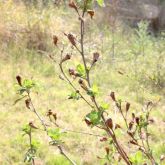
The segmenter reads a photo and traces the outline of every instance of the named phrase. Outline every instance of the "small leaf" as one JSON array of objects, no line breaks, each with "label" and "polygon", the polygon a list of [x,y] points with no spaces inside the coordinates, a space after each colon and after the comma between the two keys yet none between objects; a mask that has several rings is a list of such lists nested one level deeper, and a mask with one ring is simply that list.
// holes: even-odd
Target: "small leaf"
[{"label": "small leaf", "polygon": [[85,77],[86,73],[84,65],[80,64],[78,64],[76,68],[76,70],[80,76],[81,77]]},{"label": "small leaf", "polygon": [[79,100],[80,98],[80,96],[78,92],[73,92],[68,96],[68,100],[69,99]]},{"label": "small leaf", "polygon": [[87,91],[87,94],[91,96],[91,97],[95,97],[99,92],[98,86],[95,84],[91,87],[93,88],[89,88]]},{"label": "small leaf", "polygon": [[54,128],[56,129],[48,129],[48,135],[52,140],[56,141],[60,141],[60,140],[62,133],[60,129],[58,128]]},{"label": "small leaf", "polygon": [[102,103],[99,108],[101,109],[99,110],[105,111],[103,110],[108,110],[109,106],[109,104],[107,103]]},{"label": "small leaf", "polygon": [[30,89],[34,87],[36,85],[34,81],[33,80],[25,79],[23,82],[23,87],[26,89]]},{"label": "small leaf", "polygon": [[97,125],[101,123],[101,112],[95,111],[95,110],[86,115],[85,119],[93,125]]},{"label": "small leaf", "polygon": [[104,0],[96,0],[99,6],[104,7],[105,7],[105,5]]}]

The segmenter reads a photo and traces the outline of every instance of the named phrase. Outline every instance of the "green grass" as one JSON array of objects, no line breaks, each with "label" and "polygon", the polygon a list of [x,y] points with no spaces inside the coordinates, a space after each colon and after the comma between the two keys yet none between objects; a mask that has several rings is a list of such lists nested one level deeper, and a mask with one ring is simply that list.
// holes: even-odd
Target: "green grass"
[{"label": "green grass", "polygon": [[[91,129],[87,127],[83,120],[84,116],[91,111],[88,107],[82,100],[78,101],[71,101],[66,99],[72,90],[66,83],[58,78],[60,73],[58,65],[59,55],[52,43],[52,34],[59,34],[61,40],[64,38],[62,32],[76,31],[78,24],[71,12],[63,8],[55,9],[52,7],[48,9],[44,9],[41,14],[43,21],[39,20],[39,15],[37,9],[31,9],[28,12],[23,5],[16,5],[11,1],[4,3],[0,3],[1,15],[0,26],[4,31],[4,36],[0,33],[0,49],[0,73],[1,77],[0,82],[0,135],[1,139],[0,144],[0,164],[5,165],[22,165],[25,153],[28,147],[28,140],[26,136],[22,136],[22,127],[30,121],[35,121],[38,126],[37,117],[31,113],[25,106],[23,101],[19,102],[13,106],[14,101],[19,97],[16,93],[15,83],[16,84],[15,76],[20,75],[26,78],[32,78],[37,81],[39,85],[38,92],[33,95],[34,103],[40,114],[45,115],[48,109],[56,111],[58,118],[58,122],[62,127],[74,130],[101,134],[103,133],[95,128]],[[132,32],[122,35],[122,28],[116,29],[115,36],[115,61],[112,65],[111,60],[112,32],[106,25],[100,28],[95,24],[96,18],[92,23],[88,22],[88,31],[86,37],[86,49],[88,60],[92,56],[92,52],[98,50],[101,55],[101,59],[93,69],[91,75],[93,81],[99,86],[100,92],[98,98],[98,102],[110,102],[110,107],[109,112],[115,120],[120,123],[120,117],[114,116],[112,104],[108,95],[111,91],[115,91],[117,96],[123,100],[131,102],[131,111],[136,111],[140,114],[142,106],[146,101],[150,100],[154,102],[158,102],[152,113],[155,122],[149,130],[152,133],[151,144],[154,150],[154,154],[158,160],[165,151],[165,126],[165,118],[164,114],[165,108],[163,100],[165,90],[156,85],[158,77],[163,82],[165,71],[163,64],[165,49],[164,50],[165,40],[160,37],[154,38],[151,36],[145,38],[145,57],[142,56],[140,50],[136,35]],[[97,159],[97,155],[105,155],[104,147],[107,143],[100,143],[98,138],[74,133],[67,133],[63,140],[65,141],[64,146],[67,153],[79,164],[86,165],[103,164],[103,162]],[[48,137],[36,130],[36,138],[40,143],[39,149],[37,155],[37,162],[45,165],[69,165],[65,158],[60,155],[57,148],[48,145]],[[29,38],[28,34],[22,33],[18,30],[14,37],[11,29],[11,25],[15,28],[20,27],[28,30],[34,29],[32,34],[44,32],[47,38],[43,40],[46,47],[46,54],[54,53],[57,63],[53,64],[45,54],[38,53],[36,49],[29,49],[27,45]],[[67,67],[73,66],[78,63],[80,59],[74,51],[74,62],[68,62]],[[40,22],[38,24],[40,31],[36,31],[34,27],[36,22]],[[158,69],[160,69],[160,76],[148,78],[153,75],[158,76]],[[26,12],[31,13],[31,17],[27,18]],[[4,41],[5,37],[9,37],[9,41]],[[28,18],[31,26],[30,28],[27,23]],[[134,52],[138,54],[136,61]],[[35,40],[39,42],[36,37],[32,35]],[[118,71],[124,72],[122,76]],[[127,139],[124,135],[123,142]],[[120,137],[123,132],[119,132]],[[159,61],[159,57],[163,58]]]}]

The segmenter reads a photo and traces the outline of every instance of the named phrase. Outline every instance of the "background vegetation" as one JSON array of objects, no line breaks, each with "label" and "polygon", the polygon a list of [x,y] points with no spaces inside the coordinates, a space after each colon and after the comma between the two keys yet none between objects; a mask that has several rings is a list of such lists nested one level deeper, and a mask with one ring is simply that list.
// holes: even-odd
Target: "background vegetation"
[{"label": "background vegetation", "polygon": [[[22,136],[22,126],[30,121],[28,120],[37,121],[36,117],[28,111],[23,103],[13,104],[18,97],[16,93],[16,85],[15,75],[21,75],[26,78],[31,78],[37,81],[38,87],[34,103],[41,113],[45,115],[48,109],[54,110],[58,116],[58,121],[64,128],[74,130],[80,130],[86,132],[90,132],[90,128],[85,125],[83,119],[88,112],[88,107],[81,101],[68,101],[68,96],[71,92],[71,88],[65,85],[59,77],[60,72],[58,65],[58,61],[61,57],[57,53],[52,41],[52,35],[57,34],[61,40],[64,38],[63,33],[75,32],[79,28],[75,16],[72,11],[64,6],[48,5],[45,7],[25,4],[21,2],[15,2],[12,0],[4,1],[0,1],[0,73],[1,77],[0,82],[0,134],[1,138],[0,143],[0,164],[5,165],[22,165],[28,144],[28,140],[26,136]],[[151,115],[154,121],[151,129],[150,129],[152,145],[154,151],[154,155],[158,160],[165,152],[165,107],[164,103],[165,89],[165,35],[163,32],[156,37],[148,34],[147,28],[148,26],[147,22],[140,22],[137,29],[126,29],[122,23],[117,21],[115,25],[110,22],[102,24],[102,13],[105,11],[101,11],[95,15],[94,20],[87,22],[85,39],[86,51],[89,55],[93,53],[92,48],[100,52],[101,56],[97,67],[93,69],[92,76],[96,84],[100,87],[99,92],[100,102],[108,102],[111,108],[107,111],[112,111],[113,105],[109,98],[110,91],[114,91],[122,100],[131,102],[131,110],[140,113],[141,106],[148,101],[152,101],[155,105]],[[80,134],[71,133],[67,133],[64,138],[65,144],[65,148],[72,158],[81,164],[86,165],[99,164],[104,163],[96,157],[105,154],[104,148],[100,149],[102,145],[107,145],[103,142],[101,143],[99,138]],[[36,131],[36,141],[39,148],[37,154],[37,160],[38,164],[54,165],[69,164],[59,153],[58,150],[46,145],[43,141],[48,141],[47,137]],[[53,55],[57,58],[57,63],[52,63],[47,56]],[[120,123],[120,118],[117,115],[113,118]],[[79,58],[77,55],[77,60],[71,62],[76,65]],[[100,133],[93,127],[93,133]],[[122,129],[118,134],[123,134]]]}]

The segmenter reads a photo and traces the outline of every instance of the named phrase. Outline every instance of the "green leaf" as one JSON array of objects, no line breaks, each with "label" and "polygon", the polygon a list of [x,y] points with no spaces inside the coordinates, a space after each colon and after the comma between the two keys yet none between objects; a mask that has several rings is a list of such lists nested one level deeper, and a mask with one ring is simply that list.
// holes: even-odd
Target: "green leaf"
[{"label": "green leaf", "polygon": [[80,99],[80,96],[78,92],[72,92],[69,96],[68,94],[68,99],[80,100],[78,99]]},{"label": "green leaf", "polygon": [[26,89],[30,89],[35,86],[35,82],[33,80],[25,79],[23,82],[23,87]]},{"label": "green leaf", "polygon": [[136,165],[141,165],[143,162],[143,155],[141,151],[137,151],[135,154],[130,157],[131,162]]},{"label": "green leaf", "polygon": [[104,7],[105,7],[105,5],[104,0],[96,0],[99,6]]},{"label": "green leaf", "polygon": [[55,128],[57,129],[49,129],[48,131],[48,135],[51,139],[55,141],[59,141],[61,137],[61,133],[62,134],[59,128]]},{"label": "green leaf", "polygon": [[90,87],[87,92],[87,94],[91,96],[92,97],[96,96],[99,92],[98,86],[94,84],[91,89]]},{"label": "green leaf", "polygon": [[93,126],[94,125],[97,125],[101,123],[101,113],[103,112],[99,112],[94,110],[95,111],[93,111],[88,114],[87,114],[85,119],[91,122]]},{"label": "green leaf", "polygon": [[29,134],[30,134],[31,129],[29,125],[30,124],[27,124],[23,126],[22,131],[25,133],[22,135]]},{"label": "green leaf", "polygon": [[85,77],[86,73],[84,65],[80,64],[78,64],[76,68],[76,71],[79,73],[80,77]]},{"label": "green leaf", "polygon": [[107,103],[102,103],[99,108],[101,108],[99,109],[103,111],[108,109],[109,108],[109,104]]},{"label": "green leaf", "polygon": [[36,150],[39,148],[40,144],[41,143],[37,140],[33,139],[31,145],[32,143],[32,147],[35,151]]}]

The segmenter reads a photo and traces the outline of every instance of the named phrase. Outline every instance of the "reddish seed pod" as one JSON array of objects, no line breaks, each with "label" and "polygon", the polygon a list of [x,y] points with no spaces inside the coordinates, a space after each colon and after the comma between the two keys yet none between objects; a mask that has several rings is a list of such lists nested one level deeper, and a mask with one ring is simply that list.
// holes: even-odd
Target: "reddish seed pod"
[{"label": "reddish seed pod", "polygon": [[29,125],[31,128],[38,129],[34,124],[33,122],[29,122]]},{"label": "reddish seed pod", "polygon": [[58,38],[56,35],[53,35],[53,42],[55,46],[57,46]]},{"label": "reddish seed pod", "polygon": [[105,147],[105,150],[107,154],[108,156],[110,151],[109,147]]},{"label": "reddish seed pod", "polygon": [[92,20],[95,13],[93,10],[89,10],[87,12],[90,16]]},{"label": "reddish seed pod", "polygon": [[77,12],[77,7],[76,3],[72,0],[69,2],[69,7],[70,7],[76,10]]},{"label": "reddish seed pod", "polygon": [[135,120],[137,125],[139,125],[140,120],[139,117],[136,117]]},{"label": "reddish seed pod", "polygon": [[70,42],[73,46],[76,46],[76,39],[73,34],[69,33],[67,36]]},{"label": "reddish seed pod", "polygon": [[93,53],[93,64],[97,62],[99,58],[99,56],[100,56],[98,52],[94,52],[96,53]]},{"label": "reddish seed pod", "polygon": [[118,124],[115,124],[115,129],[121,128],[122,127]]},{"label": "reddish seed pod", "polygon": [[132,120],[129,124],[129,130],[131,130],[133,126],[134,122]]},{"label": "reddish seed pod", "polygon": [[17,81],[20,86],[22,86],[22,80],[21,76],[17,75],[16,78]]},{"label": "reddish seed pod", "polygon": [[131,140],[130,142],[131,144],[138,145],[138,144],[135,140]]},{"label": "reddish seed pod", "polygon": [[69,68],[69,74],[71,75],[75,75],[75,70],[71,68]]},{"label": "reddish seed pod", "polygon": [[86,124],[89,126],[92,124],[89,120],[85,119]]},{"label": "reddish seed pod", "polygon": [[106,125],[111,129],[113,129],[113,122],[111,118],[110,118],[106,120]]},{"label": "reddish seed pod", "polygon": [[99,140],[102,142],[109,140],[105,137],[103,137]]},{"label": "reddish seed pod", "polygon": [[51,116],[53,113],[51,109],[49,109],[46,115],[49,116]]},{"label": "reddish seed pod", "polygon": [[130,107],[130,103],[127,102],[126,105],[126,111],[127,113]]},{"label": "reddish seed pod", "polygon": [[135,119],[135,115],[136,114],[132,113],[132,118],[133,122]]},{"label": "reddish seed pod", "polygon": [[54,113],[52,115],[55,121],[57,120],[57,115],[58,114]]},{"label": "reddish seed pod", "polygon": [[111,92],[110,95],[113,101],[116,101],[115,94],[114,92]]},{"label": "reddish seed pod", "polygon": [[26,99],[25,102],[26,107],[29,109],[30,109],[30,99]]},{"label": "reddish seed pod", "polygon": [[79,79],[78,83],[79,83],[82,88],[86,91],[88,90],[88,88],[85,83],[82,79]]},{"label": "reddish seed pod", "polygon": [[71,55],[67,54],[61,61],[61,63],[62,63],[70,59],[71,59]]}]

